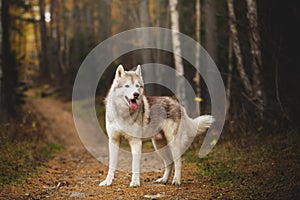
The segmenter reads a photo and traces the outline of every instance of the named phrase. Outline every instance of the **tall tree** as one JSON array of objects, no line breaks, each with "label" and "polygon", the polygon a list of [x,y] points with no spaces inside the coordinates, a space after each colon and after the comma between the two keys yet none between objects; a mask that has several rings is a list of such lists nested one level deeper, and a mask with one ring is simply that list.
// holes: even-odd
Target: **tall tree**
[{"label": "tall tree", "polygon": [[70,67],[70,53],[71,35],[71,25],[73,22],[73,15],[74,9],[68,10],[67,7],[67,2],[71,2],[68,0],[63,0],[63,4],[62,11],[64,17],[63,18],[63,40],[63,63],[62,68],[63,74],[67,73],[67,72]]},{"label": "tall tree", "polygon": [[[149,12],[149,0],[144,0],[139,2],[139,9],[140,23],[140,27],[147,27],[151,26],[151,24]],[[144,75],[146,80],[155,80],[155,71],[149,66],[143,68]],[[152,62],[152,51],[149,49],[142,51],[142,63],[144,64]],[[148,33],[150,32],[143,31],[141,34],[140,38],[142,42],[143,42],[145,46],[149,46],[150,44],[151,38],[150,40],[151,34]],[[148,87],[147,89],[147,93],[150,95],[155,95],[153,87]]]},{"label": "tall tree", "polygon": [[[139,7],[140,25],[142,27],[149,27],[151,23],[150,24],[149,7],[149,0],[144,0],[139,3]],[[141,38],[143,42],[145,45],[149,45],[150,41],[150,36],[148,32],[142,32]],[[151,52],[148,51],[142,54],[143,59],[143,63],[145,63],[150,62],[151,58]]]},{"label": "tall tree", "polygon": [[[227,0],[228,9],[229,13],[229,26],[231,34],[233,46],[233,50],[236,58],[237,69],[241,78],[243,84],[249,101],[255,105],[259,112],[259,118],[263,119],[264,108],[264,104],[262,83],[261,74],[259,68],[261,64],[261,60],[259,46],[258,42],[259,38],[257,22],[257,13],[253,7],[255,7],[252,1],[248,2],[248,6],[252,8],[248,8],[248,12],[249,26],[250,24],[249,30],[250,42],[251,46],[250,50],[252,56],[252,76],[250,76],[251,74],[247,74],[244,66],[242,54],[239,40],[237,27],[236,22],[236,17],[234,9],[234,5],[233,0]],[[249,77],[252,77],[253,82],[251,82]]]},{"label": "tall tree", "polygon": [[[152,1],[153,2],[155,2],[155,21],[153,22],[154,26],[159,27],[165,27],[169,28],[170,24],[170,12],[168,8],[168,1],[160,0]],[[161,51],[153,51],[154,55],[155,62],[160,63],[166,63],[170,64],[170,59],[171,61],[172,56],[165,56],[165,54]],[[167,40],[166,37],[170,37],[160,33],[159,33],[155,35],[156,39],[156,46],[161,46],[165,48],[169,43],[170,41]],[[161,69],[155,71],[155,76],[157,80],[158,83],[162,83],[167,80],[164,80],[164,75],[166,72],[165,68],[159,68]],[[155,94],[158,95],[162,95],[163,90],[159,88],[155,90]]]},{"label": "tall tree", "polygon": [[[204,46],[206,50],[215,63],[218,64],[218,44],[217,25],[217,20],[216,16],[217,12],[216,5],[217,0],[204,0],[203,2],[204,16]],[[206,74],[206,84],[213,84],[214,81],[211,76],[208,75],[210,70],[209,58],[206,58],[200,61],[202,62],[205,67],[201,73]],[[208,93],[204,94],[206,93],[202,94],[207,96],[204,96],[205,99],[209,99]]]},{"label": "tall tree", "polygon": [[49,31],[50,33],[49,40],[52,42],[48,43],[51,47],[51,52],[49,52],[49,58],[47,58],[51,60],[51,67],[49,70],[53,78],[55,84],[60,84],[60,83],[62,71],[61,69],[63,64],[62,61],[61,35],[61,12],[60,7],[61,1],[51,0],[50,3],[50,10],[51,18]]},{"label": "tall tree", "polygon": [[236,16],[235,14],[233,0],[227,0],[229,15],[229,26],[231,34],[233,46],[234,53],[236,58],[237,69],[238,69],[242,82],[247,93],[251,96],[254,96],[252,95],[253,93],[251,83],[246,73],[243,61],[243,59],[240,44],[239,40],[237,27],[236,22]]},{"label": "tall tree", "polygon": [[16,97],[16,89],[18,81],[17,76],[16,64],[16,60],[11,48],[11,40],[10,36],[11,26],[11,19],[10,10],[11,0],[2,0],[1,11],[2,36],[2,56],[1,54],[2,60],[2,78],[0,99],[0,120],[3,121],[7,120],[15,115],[15,105],[17,100]]},{"label": "tall tree", "polygon": [[[195,32],[196,37],[196,41],[200,44],[201,40],[201,6],[201,2],[200,0],[196,0],[196,34]],[[197,97],[201,98],[201,92],[200,79],[200,75],[197,70],[195,74],[194,80],[196,87],[196,93]],[[198,69],[200,69],[200,45],[197,45],[196,47],[195,60],[195,64]]]},{"label": "tall tree", "polygon": [[98,8],[99,26],[99,33],[100,41],[102,41],[106,39],[112,35],[112,24],[111,5],[112,2],[108,0],[98,0]]},{"label": "tall tree", "polygon": [[49,83],[51,79],[50,70],[49,71],[50,64],[49,66],[50,61],[50,57],[49,40],[46,23],[45,18],[45,4],[44,0],[39,0],[39,4],[40,22],[40,29],[41,43],[40,62],[40,82],[43,83]]},{"label": "tall tree", "polygon": [[205,17],[204,15],[205,23],[204,21],[205,29],[205,44],[204,44],[206,49],[214,61],[217,63],[218,55],[218,48],[217,44],[218,44],[217,38],[218,40],[217,33],[217,19],[216,12],[217,14],[216,5],[216,0],[204,0],[204,5],[203,5],[205,12]]},{"label": "tall tree", "polygon": [[228,73],[226,87],[226,111],[227,115],[226,116],[227,120],[230,120],[229,109],[230,111],[231,96],[231,92],[232,74],[233,65],[232,61],[233,55],[233,50],[232,37],[230,34],[229,38],[228,47]]},{"label": "tall tree", "polygon": [[181,45],[179,35],[179,29],[180,31],[179,24],[179,14],[177,8],[178,10],[178,1],[176,0],[169,0],[169,6],[171,18],[172,39],[173,49],[174,60],[177,77],[176,92],[177,97],[178,97],[182,104],[186,106],[186,93],[184,85],[184,68],[183,64],[182,59],[179,55],[181,55]]},{"label": "tall tree", "polygon": [[258,20],[257,7],[256,0],[246,0],[247,4],[248,11],[247,12],[247,16],[249,24],[249,32],[251,59],[252,61],[251,66],[253,74],[253,84],[254,98],[256,99],[257,103],[258,106],[262,113],[264,110],[264,103],[265,105],[264,98],[265,96],[263,87],[262,82],[262,77],[260,68],[262,67],[262,60],[260,47],[260,43],[261,41],[258,26]]},{"label": "tall tree", "polygon": [[80,49],[81,41],[82,29],[82,17],[80,13],[81,10],[79,4],[82,2],[80,1],[73,0],[73,14],[72,18],[73,18],[75,22],[73,25],[73,30],[75,34],[74,34],[71,52],[70,53],[75,56],[73,57],[75,58],[71,59],[71,70],[77,70],[80,64],[80,58],[81,54]]}]

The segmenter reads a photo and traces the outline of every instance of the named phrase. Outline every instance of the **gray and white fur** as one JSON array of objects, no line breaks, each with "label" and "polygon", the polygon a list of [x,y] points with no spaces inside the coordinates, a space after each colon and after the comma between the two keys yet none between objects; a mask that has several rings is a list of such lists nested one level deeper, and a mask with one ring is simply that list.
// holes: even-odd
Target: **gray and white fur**
[{"label": "gray and white fur", "polygon": [[142,77],[140,64],[135,71],[125,71],[122,65],[118,65],[114,80],[106,98],[106,128],[109,139],[109,170],[106,179],[99,184],[101,186],[107,186],[111,185],[114,178],[115,171],[117,167],[119,146],[122,137],[127,139],[131,148],[132,158],[132,177],[130,187],[135,187],[140,186],[140,162],[142,150],[142,141],[151,137],[154,148],[160,155],[164,161],[165,168],[163,177],[155,181],[158,183],[166,183],[172,170],[172,163],[174,163],[175,171],[172,184],[177,185],[181,185],[181,167],[182,163],[180,157],[184,148],[186,148],[186,144],[188,140],[206,131],[214,121],[213,117],[209,115],[203,115],[196,118],[192,119],[187,115],[185,109],[181,106],[179,102],[171,97],[163,96],[146,96],[144,92],[144,85]]}]

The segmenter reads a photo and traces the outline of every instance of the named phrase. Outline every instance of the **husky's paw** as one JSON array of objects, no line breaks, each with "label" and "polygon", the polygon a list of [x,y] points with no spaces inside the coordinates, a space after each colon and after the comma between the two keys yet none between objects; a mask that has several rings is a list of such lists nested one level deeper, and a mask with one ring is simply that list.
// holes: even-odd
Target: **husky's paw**
[{"label": "husky's paw", "polygon": [[130,185],[130,187],[139,187],[140,185],[140,178],[139,174],[133,174],[132,177]]},{"label": "husky's paw", "polygon": [[180,186],[181,185],[180,178],[176,177],[174,177],[172,183],[172,185]]},{"label": "husky's paw", "polygon": [[110,186],[112,184],[112,180],[106,180],[102,181],[99,185],[100,186]]},{"label": "husky's paw", "polygon": [[167,181],[167,179],[163,177],[158,179],[154,182],[157,183],[161,183],[165,184]]},{"label": "husky's paw", "polygon": [[140,181],[138,180],[133,180],[135,181],[131,181],[130,186],[131,187],[139,187],[140,185]]}]

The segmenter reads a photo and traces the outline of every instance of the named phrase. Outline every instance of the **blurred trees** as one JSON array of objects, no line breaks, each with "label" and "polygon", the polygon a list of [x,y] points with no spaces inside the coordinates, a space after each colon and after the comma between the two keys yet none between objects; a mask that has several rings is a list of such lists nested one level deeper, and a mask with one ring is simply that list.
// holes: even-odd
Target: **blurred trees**
[{"label": "blurred trees", "polygon": [[176,95],[180,101],[181,101],[184,106],[187,106],[186,97],[186,93],[184,85],[184,68],[183,64],[182,59],[179,55],[182,55],[181,50],[181,42],[179,37],[178,32],[180,32],[179,17],[178,5],[178,1],[176,0],[169,0],[169,6],[171,18],[171,29],[175,31],[173,32],[172,33],[172,39],[173,51],[174,63],[176,71],[177,80],[176,85]]},{"label": "blurred trees", "polygon": [[1,68],[0,79],[1,77],[0,84],[1,88],[0,89],[0,120],[3,121],[7,120],[10,118],[15,116],[16,110],[15,104],[16,102],[16,93],[15,91],[18,83],[17,76],[17,72],[16,57],[12,50],[10,39],[12,37],[11,32],[12,26],[12,21],[10,12],[11,5],[11,1],[7,0],[3,0],[1,3],[1,13],[2,37],[1,42],[2,46],[1,51]]},{"label": "blurred trees", "polygon": [[[287,57],[290,52],[278,39],[290,41],[275,21],[285,23],[276,17],[276,11],[280,10],[282,6],[286,8],[283,13],[286,19],[293,19],[296,23],[299,18],[298,9],[291,4],[268,0],[261,2],[254,0],[235,1],[231,0],[198,0],[190,1],[178,0],[177,5],[171,7],[173,0],[147,0],[143,1],[133,0],[84,0],[80,1],[72,0],[1,0],[1,10],[2,36],[1,68],[2,76],[0,84],[1,101],[0,105],[1,113],[15,113],[13,107],[17,100],[16,88],[19,82],[36,85],[46,84],[62,90],[64,95],[70,97],[72,90],[72,85],[80,65],[85,57],[98,43],[119,32],[138,27],[153,26],[175,28],[172,18],[175,9],[178,15],[178,25],[180,31],[199,41],[210,54],[217,64],[226,84],[228,119],[231,126],[253,127],[258,128],[265,122],[276,123],[282,121],[280,116],[288,116],[289,110],[284,102],[290,102],[288,98],[281,98],[281,90],[286,94],[294,94],[291,90],[284,88],[297,88],[291,83],[278,86],[282,82],[288,81],[288,72],[282,70],[281,66],[288,62],[291,70],[296,62],[290,62]],[[175,67],[178,63],[171,53],[147,49],[133,53],[127,57],[121,57],[118,62],[123,62],[125,66],[154,62],[165,64]],[[206,112],[209,98],[205,84],[189,63],[183,60],[181,72],[189,80],[195,80],[190,83],[204,100],[201,110]],[[98,91],[100,95],[105,95],[110,79],[106,76],[104,87]],[[148,68],[147,75],[151,74],[159,79],[161,74]],[[165,38],[157,34],[157,42],[165,44]],[[146,43],[148,35],[143,35],[143,39]],[[242,123],[250,119],[254,123]],[[289,13],[287,8],[291,8],[293,12]],[[278,116],[275,121],[274,115]]]}]

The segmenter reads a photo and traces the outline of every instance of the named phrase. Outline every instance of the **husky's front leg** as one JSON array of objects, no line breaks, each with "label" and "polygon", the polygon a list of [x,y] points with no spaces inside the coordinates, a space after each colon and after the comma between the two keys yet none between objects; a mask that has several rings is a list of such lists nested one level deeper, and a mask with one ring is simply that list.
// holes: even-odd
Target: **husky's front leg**
[{"label": "husky's front leg", "polygon": [[141,157],[142,141],[139,139],[133,139],[129,141],[129,143],[131,148],[132,156],[132,179],[130,185],[130,187],[135,187],[140,186],[140,163]]},{"label": "husky's front leg", "polygon": [[114,174],[117,166],[118,160],[119,145],[119,141],[110,138],[109,141],[109,170],[106,179],[99,184],[99,186],[109,186],[111,185],[114,178]]}]

